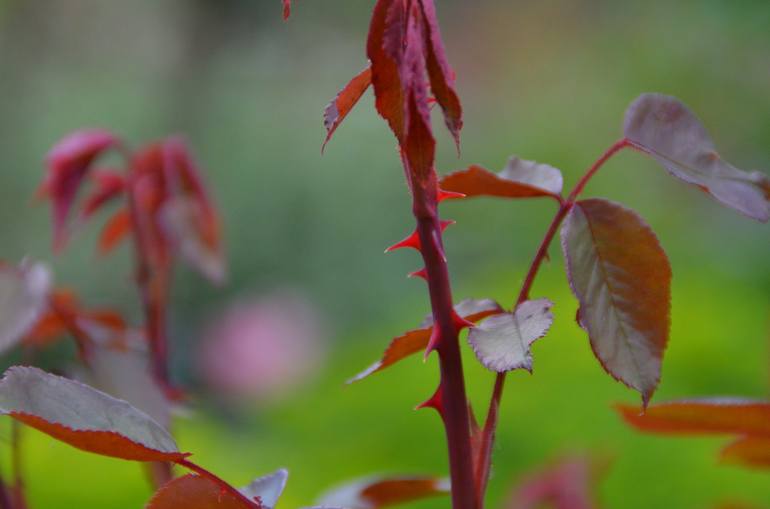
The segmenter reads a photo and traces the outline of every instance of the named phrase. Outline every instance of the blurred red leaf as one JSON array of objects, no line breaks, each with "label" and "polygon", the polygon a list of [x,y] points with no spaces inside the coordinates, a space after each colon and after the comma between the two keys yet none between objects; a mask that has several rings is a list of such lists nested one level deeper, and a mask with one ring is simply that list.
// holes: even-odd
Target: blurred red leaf
[{"label": "blurred red leaf", "polygon": [[617,408],[624,420],[629,424],[642,431],[656,433],[681,434],[727,434],[756,435],[770,437],[770,403],[757,401],[736,399],[707,399],[678,401],[652,405],[644,413],[640,413],[638,408],[619,404]]},{"label": "blurred red leaf", "polygon": [[378,509],[416,500],[450,493],[448,481],[430,477],[415,477],[369,478],[353,481],[333,489],[321,497],[318,508],[328,508],[337,507],[347,509]]},{"label": "blurred red leaf", "polygon": [[145,509],[256,509],[273,509],[285,487],[288,474],[287,470],[281,469],[273,473],[259,478],[240,490],[230,489],[223,489],[222,485],[209,478],[193,474],[186,475],[173,480],[158,490]]},{"label": "blurred red leaf", "polygon": [[94,161],[105,152],[119,143],[118,139],[108,131],[97,129],[77,131],[65,137],[53,147],[46,158],[47,172],[39,193],[52,199],[52,208],[54,231],[54,248],[60,250],[66,241],[66,225],[68,216],[78,192],[80,186]]},{"label": "blurred red leaf", "polygon": [[608,373],[616,379],[641,393],[644,404],[648,403],[659,382],[661,361],[669,337],[670,295],[671,271],[668,260],[655,235],[646,223],[634,212],[610,201],[599,199],[590,199],[577,202],[570,212],[562,229],[562,242],[570,285],[580,304],[578,315],[579,323],[588,333],[594,354]]},{"label": "blurred red leaf", "polygon": [[332,137],[335,131],[357,103],[371,84],[372,75],[371,66],[370,66],[354,77],[337,95],[328,105],[324,112],[324,125],[327,131],[327,135],[322,147],[322,152]]},{"label": "blurred red leaf", "polygon": [[226,490],[211,479],[194,474],[188,474],[171,481],[158,490],[144,509],[253,509],[258,506],[249,503],[245,500]]},{"label": "blurred red leaf", "polygon": [[112,251],[131,232],[132,228],[131,217],[127,209],[123,208],[115,213],[108,219],[99,235],[98,244],[98,250],[100,254],[105,255]]},{"label": "blurred red leaf", "polygon": [[91,178],[96,187],[85,201],[82,211],[82,215],[84,219],[89,217],[100,208],[107,203],[116,198],[122,196],[126,189],[126,181],[124,176],[116,171],[108,170],[99,170],[91,173]]},{"label": "blurred red leaf", "polygon": [[473,165],[466,169],[451,173],[443,177],[440,182],[440,186],[443,190],[462,193],[468,197],[485,196],[507,198],[513,198],[550,197],[559,200],[562,188],[562,177],[560,171],[547,165],[519,159],[514,157],[510,159],[505,169],[497,174],[491,172],[479,166]]},{"label": "blurred red leaf", "polygon": [[770,437],[760,436],[746,436],[736,440],[724,447],[721,452],[721,459],[726,462],[752,467],[765,469],[770,468]]},{"label": "blurred red leaf", "polygon": [[46,373],[36,368],[15,366],[8,369],[0,382],[0,412],[41,431],[56,439],[83,450],[107,456],[136,461],[179,461],[188,455],[181,453],[170,434],[147,415],[128,404],[79,382]]},{"label": "blurred red leaf", "polygon": [[286,20],[290,17],[291,11],[291,0],[282,0],[283,6],[283,16],[284,20]]},{"label": "blurred red leaf", "polygon": [[[432,324],[432,317],[428,316],[421,324],[421,328],[409,331],[402,335],[393,339],[380,360],[349,380],[348,383],[356,382],[365,378],[392,365],[406,357],[424,350],[428,346],[433,329]],[[502,308],[495,302],[489,299],[466,299],[457,304],[454,309],[457,315],[471,322],[477,321],[492,315],[498,314],[503,312]]]}]

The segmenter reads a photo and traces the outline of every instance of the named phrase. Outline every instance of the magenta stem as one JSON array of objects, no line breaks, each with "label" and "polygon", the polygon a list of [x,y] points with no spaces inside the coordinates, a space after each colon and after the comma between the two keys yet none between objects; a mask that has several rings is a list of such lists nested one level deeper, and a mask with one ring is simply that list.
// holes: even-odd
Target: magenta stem
[{"label": "magenta stem", "polygon": [[[588,169],[569,194],[567,199],[562,202],[547,231],[531,263],[513,309],[528,299],[532,287],[543,262],[547,256],[551,244],[561,224],[588,183],[610,158],[623,149],[632,146],[628,140],[624,138],[615,143]],[[495,434],[498,421],[500,402],[504,388],[506,373],[497,373],[483,432],[476,476],[479,493],[479,497],[483,499],[488,481],[491,464],[491,451],[494,444]],[[479,500],[479,507],[483,507],[483,500]]]}]

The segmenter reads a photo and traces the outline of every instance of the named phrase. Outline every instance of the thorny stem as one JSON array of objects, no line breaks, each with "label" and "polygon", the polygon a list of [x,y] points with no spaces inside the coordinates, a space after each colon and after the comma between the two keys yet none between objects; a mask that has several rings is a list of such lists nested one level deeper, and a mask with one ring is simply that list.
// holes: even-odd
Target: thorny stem
[{"label": "thorny stem", "polygon": [[251,500],[244,495],[237,489],[213,473],[191,461],[184,459],[175,461],[175,463],[188,469],[200,475],[209,479],[215,483],[225,492],[229,493],[237,499],[243,501],[250,507],[257,509],[264,509],[263,504],[257,501]]},{"label": "thorny stem", "polygon": [[474,480],[468,404],[459,344],[459,331],[462,326],[455,318],[450,281],[443,245],[441,223],[436,209],[437,199],[437,185],[429,185],[427,189],[413,185],[414,195],[413,211],[417,224],[417,231],[420,241],[420,249],[425,265],[434,322],[435,346],[439,356],[441,379],[435,404],[444,424],[448,448],[453,507],[457,509],[475,509],[477,505],[476,487]]},{"label": "thorny stem", "polygon": [[[588,183],[604,164],[612,157],[622,149],[632,146],[628,139],[624,138],[615,143],[586,171],[565,200],[561,204],[548,229],[531,263],[513,309],[528,299],[531,288],[543,262],[547,258],[549,248],[561,224]],[[483,431],[476,474],[476,478],[479,494],[479,507],[483,507],[483,498],[488,480],[491,463],[491,452],[494,442],[499,413],[499,407],[504,387],[506,372],[497,374],[488,412]]]}]

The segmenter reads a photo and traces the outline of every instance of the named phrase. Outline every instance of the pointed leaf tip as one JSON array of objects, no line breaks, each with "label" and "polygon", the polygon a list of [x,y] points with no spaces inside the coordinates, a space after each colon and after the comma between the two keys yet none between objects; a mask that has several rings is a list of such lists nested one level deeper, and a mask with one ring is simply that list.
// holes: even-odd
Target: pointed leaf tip
[{"label": "pointed leaf tip", "polygon": [[751,218],[764,222],[770,220],[770,179],[761,172],[746,172],[735,167],[723,160],[717,151],[711,138],[699,120],[685,105],[675,98],[659,94],[644,94],[635,100],[628,109],[625,116],[624,131],[626,138],[638,148],[649,154],[672,175],[707,192],[720,202]]},{"label": "pointed leaf tip", "polygon": [[324,127],[328,133],[322,146],[322,153],[336,130],[358,102],[371,84],[372,75],[371,66],[370,66],[354,77],[338,94],[327,106],[324,112]]},{"label": "pointed leaf tip", "polygon": [[671,271],[667,257],[649,226],[634,212],[615,203],[600,199],[578,201],[570,212],[562,229],[561,236],[569,283],[580,304],[578,315],[579,324],[587,331],[594,354],[608,373],[616,379],[641,393],[644,404],[648,403],[659,382],[662,358],[669,337],[670,293]]},{"label": "pointed leaf tip", "polygon": [[553,321],[551,310],[553,303],[547,299],[538,300],[526,301],[519,305],[513,313],[505,313],[492,316],[470,330],[468,340],[480,362],[488,369],[497,372],[504,372],[522,368],[532,372],[532,357],[530,348],[533,343],[547,333]]}]

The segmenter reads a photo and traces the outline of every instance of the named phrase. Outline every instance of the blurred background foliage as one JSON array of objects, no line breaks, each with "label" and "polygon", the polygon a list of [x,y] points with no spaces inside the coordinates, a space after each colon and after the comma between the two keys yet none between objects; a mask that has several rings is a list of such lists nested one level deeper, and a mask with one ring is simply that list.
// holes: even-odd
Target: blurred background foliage
[{"label": "blurred background foliage", "polygon": [[[281,23],[279,0],[0,0],[0,257],[13,261],[27,255],[51,262],[59,284],[77,289],[89,305],[116,307],[135,319],[139,316],[128,248],[105,260],[94,253],[97,224],[87,225],[62,256],[52,258],[48,208],[33,201],[46,151],[59,137],[81,126],[108,127],[137,144],[175,132],[187,137],[200,159],[222,212],[231,275],[227,286],[213,290],[188,270],[178,271],[171,313],[176,378],[203,389],[196,346],[214,319],[236,303],[288,292],[314,311],[315,344],[303,351],[322,361],[278,397],[236,407],[212,390],[174,425],[183,448],[195,452],[199,462],[237,484],[282,465],[293,473],[281,508],[307,504],[328,485],[371,472],[442,473],[446,471],[443,433],[435,415],[410,410],[435,387],[437,371],[433,358],[425,364],[415,358],[355,386],[343,387],[342,382],[377,357],[390,338],[417,324],[428,309],[425,286],[403,276],[419,266],[414,253],[381,254],[384,247],[411,229],[410,203],[392,138],[367,96],[342,127],[321,158],[321,110],[348,78],[365,66],[364,46],[372,0],[298,0],[290,23]],[[700,115],[728,159],[744,169],[770,168],[770,2],[746,1],[442,0],[438,4],[444,35],[467,114],[460,159],[437,121],[441,172],[476,163],[498,170],[511,153],[559,166],[570,184],[619,134],[624,107],[641,92],[656,91],[678,96]],[[558,248],[532,294],[554,299],[557,321],[550,335],[534,347],[535,375],[513,374],[504,400],[489,507],[498,507],[520,475],[566,452],[589,450],[612,459],[611,471],[599,490],[609,508],[707,508],[722,500],[770,501],[769,475],[717,464],[718,439],[669,439],[639,435],[622,425],[609,406],[616,401],[635,401],[637,397],[602,373],[574,320],[576,304],[568,292]],[[770,264],[767,227],[746,220],[671,178],[637,153],[623,153],[589,186],[588,195],[607,196],[635,208],[657,231],[674,267],[672,336],[657,400],[717,394],[767,397],[770,318]],[[456,297],[493,297],[510,306],[554,206],[544,201],[470,201],[445,205],[443,214],[458,221],[446,238]],[[139,508],[150,494],[137,466],[80,453],[31,431],[25,439],[27,483],[33,508],[86,507]],[[471,394],[478,411],[484,410],[493,377],[467,357]],[[412,507],[447,507],[447,500],[433,500]],[[49,355],[70,355],[62,348]]]}]

